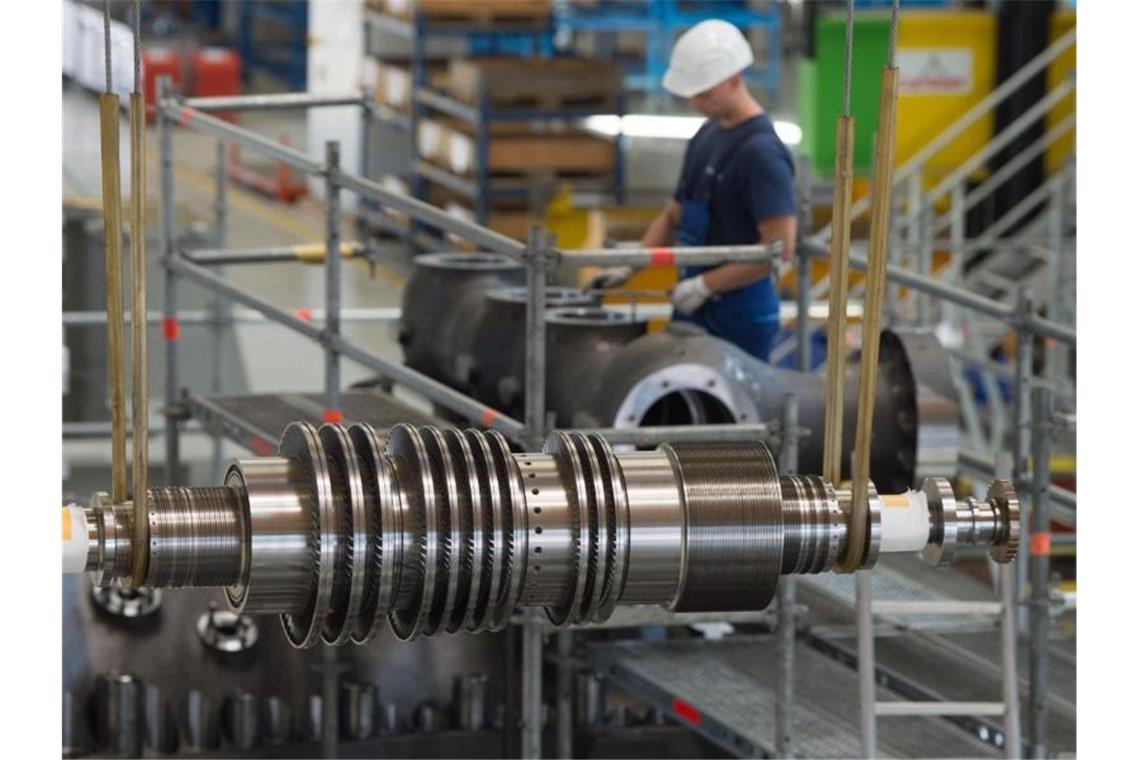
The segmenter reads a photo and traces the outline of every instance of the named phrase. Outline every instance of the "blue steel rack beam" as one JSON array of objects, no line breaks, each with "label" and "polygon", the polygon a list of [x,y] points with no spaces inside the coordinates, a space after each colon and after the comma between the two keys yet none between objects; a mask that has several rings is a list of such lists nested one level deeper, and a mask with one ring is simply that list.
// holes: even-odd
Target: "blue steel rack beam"
[{"label": "blue steel rack beam", "polygon": [[[425,179],[429,179],[474,200],[475,219],[484,226],[489,218],[491,198],[527,197],[527,190],[516,188],[503,190],[491,187],[486,166],[492,123],[510,121],[556,120],[576,119],[603,113],[600,109],[549,111],[519,110],[495,111],[485,99],[479,106],[471,106],[429,89],[425,66],[427,40],[431,37],[465,38],[471,54],[527,54],[549,56],[553,54],[555,29],[552,22],[540,26],[495,29],[479,26],[435,22],[418,13],[411,20],[367,10],[364,21],[366,34],[376,28],[406,39],[411,43],[412,105],[407,125],[414,142],[418,123],[429,107],[460,119],[473,126],[475,139],[474,182],[441,169],[437,170],[417,160],[412,167],[411,195],[419,200],[426,197]],[[615,155],[612,191],[617,203],[624,203],[624,139],[620,134],[615,137]],[[412,218],[404,238],[408,243],[410,253],[414,254],[423,231],[421,223]],[[617,112],[624,115],[624,98],[619,98]]]},{"label": "blue steel rack beam", "polygon": [[773,92],[778,88],[780,80],[780,42],[781,20],[778,4],[770,1],[768,11],[755,10],[742,3],[724,1],[705,3],[695,8],[681,4],[678,0],[646,0],[641,3],[600,3],[590,6],[556,3],[554,27],[557,36],[564,32],[582,31],[608,33],[624,31],[641,32],[646,35],[646,54],[642,72],[626,74],[626,88],[661,93],[661,82],[676,33],[711,18],[723,19],[745,30],[762,29],[767,34],[765,68],[745,73],[748,83]]}]

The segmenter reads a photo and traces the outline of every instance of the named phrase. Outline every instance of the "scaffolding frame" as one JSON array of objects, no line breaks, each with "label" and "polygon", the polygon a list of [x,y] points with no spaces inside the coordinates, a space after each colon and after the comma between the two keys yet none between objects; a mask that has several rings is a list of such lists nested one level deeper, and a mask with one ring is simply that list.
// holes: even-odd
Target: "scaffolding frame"
[{"label": "scaffolding frame", "polygon": [[[540,447],[549,428],[545,410],[545,322],[543,318],[547,270],[602,265],[664,266],[770,260],[780,252],[779,245],[573,250],[559,250],[541,227],[533,227],[525,243],[449,214],[425,202],[389,190],[362,175],[345,171],[340,164],[338,143],[330,140],[322,160],[210,115],[215,110],[303,109],[359,104],[367,127],[376,110],[370,93],[325,96],[306,93],[191,99],[174,97],[168,78],[159,78],[159,126],[162,260],[165,296],[162,316],[166,365],[165,452],[169,484],[177,485],[180,457],[179,436],[186,413],[180,404],[178,290],[183,279],[213,292],[226,307],[234,303],[268,321],[282,325],[320,345],[325,356],[325,419],[339,421],[341,359],[351,359],[485,428],[493,428],[526,447]],[[343,250],[340,238],[340,190],[409,215],[414,220],[471,241],[484,250],[509,256],[526,267],[528,296],[525,334],[527,402],[523,421],[511,417],[402,364],[377,356],[341,336],[340,323],[347,314],[340,304]],[[327,194],[323,325],[318,325],[229,282],[214,264],[258,260],[304,260],[288,253],[214,250],[204,257],[181,249],[174,214],[173,128],[180,125],[273,158],[325,182]],[[1028,293],[1012,306],[893,265],[886,272],[888,280],[1010,324],[1016,333],[1015,394],[1014,479],[1021,492],[1027,491],[1032,340],[1038,336],[1076,347],[1075,329],[1035,314]],[[636,431],[605,428],[593,431],[617,442],[653,443],[680,439],[701,440],[742,433],[780,445],[782,463],[794,467],[794,439],[804,432],[797,427],[792,401],[787,401],[783,420],[746,426],[704,425]],[[542,757],[542,623],[526,618],[523,624],[521,755]],[[781,683],[777,746],[789,750],[793,746],[792,657],[795,623],[794,590],[782,595],[779,622]],[[808,355],[811,325],[807,316],[811,298],[810,265],[813,257],[826,255],[827,244],[803,234],[797,244],[796,263],[799,273],[796,339],[802,363]],[[224,230],[224,179],[218,179],[216,224]],[[1058,488],[1034,488],[1042,503],[1034,503],[1034,511],[1045,509]],[[568,692],[558,689],[559,715],[568,712]],[[335,732],[336,705],[329,704],[326,724]],[[859,626],[872,624],[868,598],[866,614],[859,614]],[[865,269],[865,259],[852,255],[853,267]],[[327,663],[326,678],[336,678],[335,663]],[[214,318],[212,325],[219,331],[226,321]],[[559,668],[571,667],[567,658],[558,658]],[[566,753],[565,741],[558,741],[559,752]]]},{"label": "scaffolding frame", "polygon": [[[235,322],[231,306],[240,305],[244,319],[277,323],[318,344],[324,353],[324,418],[331,422],[340,421],[341,359],[351,359],[480,426],[497,430],[509,439],[532,450],[541,448],[549,427],[545,409],[545,290],[548,269],[618,264],[661,266],[768,260],[779,253],[779,244],[689,248],[559,250],[540,226],[532,228],[526,244],[452,215],[423,201],[390,191],[362,175],[369,156],[364,151],[360,175],[345,171],[340,164],[339,142],[329,141],[322,160],[210,115],[214,111],[308,109],[359,104],[366,132],[376,109],[371,93],[322,95],[304,93],[187,99],[174,96],[168,79],[160,78],[158,103],[160,166],[162,263],[165,295],[162,317],[166,367],[165,450],[168,482],[175,486],[179,478],[181,426],[189,415],[180,401],[178,340],[183,317],[208,324],[214,331],[214,363],[221,365],[221,328]],[[511,257],[527,269],[526,364],[526,404],[524,421],[511,417],[406,366],[378,356],[342,337],[340,322],[352,313],[341,308],[342,259],[369,255],[367,245],[340,242],[340,190],[356,193],[360,198],[405,213],[414,220],[471,241],[482,249]],[[223,248],[226,217],[224,174],[216,178],[214,213],[217,248],[193,251],[182,248],[174,219],[173,130],[178,125],[270,157],[326,184],[326,229],[322,255],[294,246],[237,250]],[[311,315],[298,315],[226,280],[224,265],[311,260],[323,259],[326,300],[317,325]],[[543,628],[539,621],[523,620],[521,739],[523,756],[541,757]],[[686,426],[633,431],[609,428],[590,431],[616,442],[650,445],[668,440],[712,440],[743,435],[774,442],[780,424],[776,424]],[[178,311],[178,292],[183,280],[211,291],[218,298],[209,316]],[[559,715],[570,715],[569,694],[559,690]],[[391,318],[389,313],[373,310],[365,318]],[[326,678],[335,678],[335,663],[326,663]],[[215,372],[214,392],[220,390],[220,374]],[[335,718],[335,705],[327,705],[328,718]],[[559,662],[559,669],[570,668],[569,662]]]}]

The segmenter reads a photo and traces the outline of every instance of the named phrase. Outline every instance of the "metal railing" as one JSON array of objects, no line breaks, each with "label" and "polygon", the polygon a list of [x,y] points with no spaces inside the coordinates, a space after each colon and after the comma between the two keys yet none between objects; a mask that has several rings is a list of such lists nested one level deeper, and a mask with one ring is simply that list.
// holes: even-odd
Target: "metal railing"
[{"label": "metal railing", "polygon": [[[953,257],[967,249],[976,250],[981,243],[993,244],[1004,230],[995,229],[971,246],[964,238],[964,215],[1017,171],[1075,128],[1075,118],[1063,118],[1043,136],[1022,150],[979,187],[967,192],[962,184],[998,152],[1009,144],[1076,88],[1074,77],[1067,77],[1043,98],[984,145],[926,194],[922,189],[924,175],[931,160],[1028,82],[1076,44],[1075,30],[1063,35],[963,114],[895,170],[892,183],[892,206],[906,213],[896,213],[891,235],[892,261],[897,263],[904,253],[916,255],[918,274],[929,275],[936,234],[947,229],[951,231],[952,273],[961,271]],[[827,250],[832,228],[828,223],[807,238],[814,248]],[[947,195],[951,196],[951,209],[936,220],[932,216],[935,201]],[[870,197],[866,196],[854,203],[851,212],[853,222],[870,210]],[[796,343],[789,340],[773,348],[773,360],[779,361],[792,351]],[[810,298],[816,300],[829,290],[828,279],[824,277],[811,289]],[[922,324],[930,324],[929,299],[921,299],[919,320]],[[887,303],[889,316],[896,317],[897,292],[892,292]],[[1009,226],[1023,215],[1024,207],[1014,220],[1005,223]],[[852,297],[858,296],[858,288],[852,288]]]},{"label": "metal railing", "polygon": [[[1071,74],[925,193],[923,189],[925,170],[931,159],[1075,44],[1075,30],[1062,36],[915,154],[895,172],[890,194],[894,220],[890,232],[888,319],[898,324],[906,306],[909,321],[931,326],[937,303],[944,321],[967,336],[963,350],[954,351],[953,379],[958,389],[970,447],[960,455],[962,469],[1012,477],[1033,528],[1023,531],[1020,557],[1033,557],[1000,573],[1003,657],[1002,702],[989,703],[878,703],[862,705],[863,718],[893,715],[1004,715],[1005,746],[1008,756],[1017,756],[1021,746],[1016,661],[1017,628],[1031,622],[1029,742],[1036,755],[1043,757],[1048,649],[1048,546],[1050,516],[1075,527],[1077,495],[1049,483],[1048,440],[1041,421],[1051,389],[1072,390],[1066,360],[1076,346],[1075,315],[1064,279],[1068,197],[1073,177],[1072,161],[971,240],[966,236],[966,214],[1015,174],[1075,129],[1075,117],[1063,117],[974,189],[966,183],[980,169],[1076,90]],[[1045,316],[1038,315],[1032,293],[1008,279],[1004,284],[1014,303],[988,297],[963,287],[966,256],[992,248],[1003,248],[1006,260],[1020,249],[1046,265]],[[831,287],[826,277],[814,286],[810,281],[812,257],[829,255],[830,225],[799,241],[796,334],[773,349],[772,361],[780,361],[796,349],[802,363],[810,346],[809,306]],[[1014,332],[1013,367],[1000,370],[976,346],[983,318]],[[1000,239],[1045,203],[1045,243]],[[965,376],[967,367],[979,373],[989,396],[990,437],[987,444],[981,412]],[[993,462],[1006,446],[1005,430],[1012,430],[1012,473],[998,472]],[[1048,360],[1044,376],[1034,375],[1033,346],[1043,340]],[[936,244],[949,251],[949,263],[939,272],[932,271]],[[870,210],[870,194],[853,205],[852,221]],[[870,611],[857,617],[862,639],[869,639]],[[1001,381],[1011,384],[1010,410],[1002,403]],[[865,271],[866,259],[852,252],[851,266]],[[948,199],[950,209],[936,219],[935,203]],[[1029,564],[1033,568],[1032,600],[1027,596]],[[900,300],[899,287],[906,288],[909,301]],[[903,266],[905,255],[913,267]]]},{"label": "metal railing", "polygon": [[[190,281],[243,308],[233,313],[228,325],[249,314],[285,327],[316,342],[324,352],[327,418],[339,419],[340,360],[350,359],[481,426],[493,428],[525,446],[540,446],[547,429],[545,408],[545,323],[541,313],[548,269],[621,263],[656,266],[747,260],[764,262],[780,251],[776,245],[569,251],[556,248],[540,228],[533,229],[524,243],[452,215],[423,201],[389,190],[340,166],[338,144],[329,142],[322,160],[211,116],[196,105],[213,110],[312,108],[358,104],[366,120],[374,105],[368,92],[356,97],[303,95],[186,100],[172,98],[167,80],[160,80],[159,129],[165,302],[162,321],[166,345],[166,391],[169,402],[179,398],[179,325],[190,313],[177,310],[179,282]],[[477,244],[481,249],[510,256],[526,266],[528,297],[526,325],[526,413],[520,421],[401,364],[381,357],[341,336],[340,324],[352,314],[340,306],[341,266],[345,250],[340,241],[340,210],[337,200],[341,189]],[[298,256],[295,251],[236,250],[183,251],[174,221],[173,127],[178,124],[274,158],[324,182],[327,190],[325,253],[338,250],[342,255]],[[887,281],[1009,324],[1016,332],[1016,360],[1013,368],[1015,479],[1025,485],[1028,442],[1025,432],[1029,387],[1042,382],[1031,373],[1031,340],[1044,337],[1075,348],[1075,330],[1062,322],[1036,315],[1030,295],[1022,292],[1013,306],[960,288],[937,277],[892,265],[887,270]],[[219,263],[248,263],[265,260],[321,261],[325,270],[325,304],[320,320],[307,319],[227,281]],[[541,729],[534,701],[540,699],[541,632],[524,629],[524,748],[535,749]],[[799,240],[797,263],[800,273],[796,338],[803,368],[810,337],[809,308],[813,289],[807,275],[812,257],[826,255],[827,244],[816,235]],[[183,415],[177,404],[169,404],[165,437],[168,472],[176,479],[179,459],[178,438]],[[675,436],[678,430],[638,431],[599,429],[598,433],[618,443],[644,443]],[[688,426],[684,436],[710,438],[741,434],[740,425]],[[754,424],[748,434],[774,440],[776,427]],[[859,270],[867,266],[863,257],[853,254],[851,264]],[[794,620],[794,597],[790,597],[786,617]],[[796,433],[794,425],[782,431],[781,441]],[[358,249],[346,243],[350,255]]]},{"label": "metal railing", "polygon": [[[181,100],[172,96],[169,80],[160,77],[158,107],[161,190],[161,225],[165,302],[161,317],[165,346],[167,408],[165,437],[168,478],[176,485],[180,454],[179,435],[186,412],[175,402],[179,397],[179,336],[182,318],[218,329],[252,318],[283,326],[321,346],[325,363],[325,419],[340,420],[340,363],[345,357],[483,427],[495,429],[532,450],[541,448],[548,427],[545,408],[545,324],[543,308],[548,270],[620,263],[642,266],[668,266],[736,261],[766,261],[781,251],[778,245],[602,250],[559,250],[539,227],[532,229],[526,244],[452,215],[423,201],[389,190],[363,176],[346,171],[339,163],[339,143],[329,142],[322,160],[210,115],[206,111],[261,110],[359,105],[366,124],[374,106],[370,94],[325,96],[308,93]],[[404,365],[379,356],[343,337],[340,325],[353,314],[340,306],[342,259],[365,255],[367,246],[341,243],[339,193],[343,190],[474,243],[481,249],[514,258],[527,269],[525,419],[517,420]],[[326,237],[323,246],[294,246],[238,250],[219,248],[189,252],[181,247],[174,217],[173,130],[176,124],[270,157],[326,184]],[[227,281],[223,264],[251,264],[284,261],[322,263],[325,277],[325,309],[303,315]],[[527,756],[539,756],[542,643],[541,628],[527,623],[523,633],[523,748]],[[776,429],[765,424],[688,426],[683,432],[671,429],[633,431],[607,428],[592,431],[619,443],[647,443],[682,437],[691,439],[747,436],[772,440]],[[215,294],[225,307],[203,314],[177,310],[180,283],[189,281]],[[219,170],[215,215],[220,239],[224,238],[224,173]],[[336,705],[327,705],[327,715],[335,715]],[[243,309],[229,312],[229,304],[238,304]]]}]

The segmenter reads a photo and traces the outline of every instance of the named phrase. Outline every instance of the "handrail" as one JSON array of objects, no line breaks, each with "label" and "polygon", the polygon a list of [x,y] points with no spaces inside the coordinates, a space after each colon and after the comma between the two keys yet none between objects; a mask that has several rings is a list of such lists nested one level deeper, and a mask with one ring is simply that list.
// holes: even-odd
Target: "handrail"
[{"label": "handrail", "polygon": [[[963,199],[963,211],[970,209],[991,192],[1002,184],[1076,125],[1076,118],[1074,114],[1068,116],[1053,126],[1048,132],[1028,146],[976,187],[970,190]],[[951,213],[947,212],[939,217],[935,222],[932,234],[937,234],[951,224]]]},{"label": "handrail", "polygon": [[188,98],[183,101],[186,106],[202,111],[239,111],[309,109],[323,107],[337,107],[362,105],[363,95],[359,93],[348,92],[335,94],[325,94],[310,92],[259,94],[249,95],[196,97]]},{"label": "handrail", "polygon": [[[165,118],[273,157],[307,174],[334,180],[345,189],[407,214],[418,221],[465,238],[488,250],[521,259],[528,249],[524,243],[485,227],[450,214],[433,205],[405,194],[392,191],[369,179],[338,169],[330,169],[322,162],[299,150],[279,143],[250,130],[212,116],[194,107],[192,103],[206,103],[213,109],[223,109],[229,104],[253,108],[313,107],[344,104],[344,96],[319,96],[307,93],[277,95],[227,97],[196,100],[162,99],[158,107]],[[566,251],[551,249],[556,262],[572,266],[617,263],[623,258],[646,264],[660,264],[666,256],[673,263],[718,263],[724,261],[762,261],[779,252],[778,245],[757,245],[748,246],[708,246],[697,249],[646,249],[632,252]],[[356,104],[365,105],[364,99],[356,99]]]},{"label": "handrail", "polygon": [[[888,281],[918,290],[994,318],[1010,321],[1018,314],[1015,306],[997,301],[943,282],[937,278],[904,269],[895,265],[888,265],[886,272]],[[1076,346],[1076,334],[1073,328],[1054,321],[1034,316],[1020,320],[1020,326],[1027,331],[1042,337],[1052,338],[1071,346]],[[803,241],[803,245],[814,255],[822,257],[827,255],[827,246],[814,241]],[[853,269],[866,270],[867,259],[852,252],[850,262]]]},{"label": "handrail", "polygon": [[[1056,86],[1026,111],[946,176],[926,194],[927,199],[934,200],[944,195],[978,169],[998,152],[1015,139],[1031,124],[1045,115],[1047,111],[1075,90],[1075,78],[1070,77]],[[917,215],[917,210],[911,210],[911,219]]]},{"label": "handrail", "polygon": [[1045,202],[1057,185],[1068,180],[1069,176],[1069,170],[1063,170],[1048,181],[1042,184],[1024,197],[989,227],[969,241],[964,247],[968,250],[976,250],[988,248],[998,237],[1004,233],[1025,215],[1029,211],[1039,204]]}]

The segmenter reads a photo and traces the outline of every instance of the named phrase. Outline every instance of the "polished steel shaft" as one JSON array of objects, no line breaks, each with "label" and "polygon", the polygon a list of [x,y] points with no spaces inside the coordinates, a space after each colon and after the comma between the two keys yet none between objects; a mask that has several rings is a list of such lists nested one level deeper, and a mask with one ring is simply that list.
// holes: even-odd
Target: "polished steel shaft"
[{"label": "polished steel shaft", "polygon": [[[542,607],[555,625],[604,621],[618,604],[661,604],[674,611],[725,611],[766,608],[781,574],[827,572],[846,551],[851,493],[816,476],[779,474],[769,448],[758,442],[664,444],[655,451],[614,452],[602,437],[571,431],[552,432],[542,453],[513,453],[498,432],[397,425],[384,440],[369,426],[294,424],[285,430],[279,456],[234,461],[222,488],[150,488],[147,509],[149,528],[148,586],[225,586],[230,605],[245,612],[279,613],[289,640],[298,647],[368,641],[388,622],[401,640],[442,632],[494,630],[504,627],[517,607]],[[937,481],[922,498],[918,543],[995,546],[1017,536],[1016,497],[1001,489],[992,500],[956,502],[945,481]],[[86,567],[100,584],[129,577],[132,510],[98,494],[87,511],[88,543]],[[859,553],[866,567],[878,556],[883,502],[871,488],[871,517]]]}]

